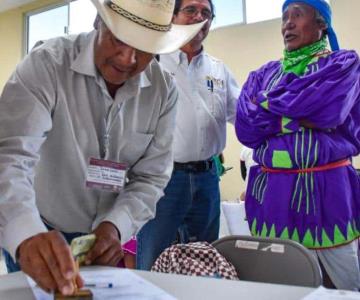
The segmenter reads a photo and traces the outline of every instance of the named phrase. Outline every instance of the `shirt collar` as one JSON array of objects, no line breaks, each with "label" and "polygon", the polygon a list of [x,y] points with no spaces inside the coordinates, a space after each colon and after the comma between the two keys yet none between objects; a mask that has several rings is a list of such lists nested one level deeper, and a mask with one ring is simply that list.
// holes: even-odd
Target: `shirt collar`
[{"label": "shirt collar", "polygon": [[118,102],[122,101],[126,101],[134,97],[139,93],[141,89],[151,86],[151,82],[148,77],[145,70],[139,74],[127,80],[125,83],[118,91],[114,100]]},{"label": "shirt collar", "polygon": [[[129,79],[125,82],[124,87],[130,87],[128,88],[132,90],[136,90],[139,88],[145,88],[151,86],[151,82],[146,73],[146,68],[144,71]],[[147,68],[148,68],[151,66],[149,65]]]},{"label": "shirt collar", "polygon": [[94,61],[94,48],[96,36],[96,31],[94,30],[90,32],[89,32],[86,37],[84,41],[80,44],[80,48],[75,59],[74,60],[71,65],[71,69],[74,71],[82,74],[96,77],[97,72]]},{"label": "shirt collar", "polygon": [[[170,55],[175,61],[178,66],[184,62],[188,62],[186,53],[180,49],[176,51],[170,54]],[[198,63],[204,55],[205,54],[204,47],[203,47],[200,53],[194,57],[193,57],[192,61]]]}]

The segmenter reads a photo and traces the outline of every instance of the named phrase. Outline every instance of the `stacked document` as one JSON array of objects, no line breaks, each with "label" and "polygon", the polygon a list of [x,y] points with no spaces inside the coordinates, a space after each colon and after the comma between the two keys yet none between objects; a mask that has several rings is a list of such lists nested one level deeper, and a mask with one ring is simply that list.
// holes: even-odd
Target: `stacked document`
[{"label": "stacked document", "polygon": [[[174,300],[175,298],[156,286],[140,277],[131,271],[126,269],[120,269],[114,268],[95,270],[86,270],[86,268],[80,271],[81,275],[85,282],[85,285],[92,291],[94,300],[101,300],[105,299],[109,300],[122,299],[135,299]],[[32,279],[28,277],[28,281],[31,287],[36,300],[53,300],[55,295],[47,293],[40,288],[36,284]]]}]

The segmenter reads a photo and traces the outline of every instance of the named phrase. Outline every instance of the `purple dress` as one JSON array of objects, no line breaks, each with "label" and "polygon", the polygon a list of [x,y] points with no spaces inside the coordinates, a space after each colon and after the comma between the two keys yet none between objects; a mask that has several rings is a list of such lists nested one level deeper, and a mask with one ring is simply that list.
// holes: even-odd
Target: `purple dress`
[{"label": "purple dress", "polygon": [[[312,249],[332,247],[348,243],[360,236],[360,179],[352,165],[342,166],[320,171],[302,172],[297,171],[322,166],[348,159],[359,154],[360,150],[360,60],[354,51],[341,50],[322,56],[308,65],[306,73],[301,76],[283,72],[281,62],[270,62],[249,75],[239,99],[237,110],[236,131],[239,141],[243,144],[254,149],[254,160],[260,165],[251,167],[245,205],[248,221],[252,234],[256,236],[281,238],[295,240]],[[305,128],[299,124],[299,120],[306,120],[315,129]],[[267,172],[263,167],[281,172]]]}]

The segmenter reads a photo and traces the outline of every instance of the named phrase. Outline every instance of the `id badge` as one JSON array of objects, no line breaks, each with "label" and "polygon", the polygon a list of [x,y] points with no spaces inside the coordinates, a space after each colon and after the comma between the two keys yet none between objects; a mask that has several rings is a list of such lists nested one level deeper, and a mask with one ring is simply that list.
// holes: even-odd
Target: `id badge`
[{"label": "id badge", "polygon": [[87,172],[86,187],[91,188],[114,192],[118,192],[124,187],[126,176],[127,166],[128,165],[107,160],[92,158],[90,160]]}]

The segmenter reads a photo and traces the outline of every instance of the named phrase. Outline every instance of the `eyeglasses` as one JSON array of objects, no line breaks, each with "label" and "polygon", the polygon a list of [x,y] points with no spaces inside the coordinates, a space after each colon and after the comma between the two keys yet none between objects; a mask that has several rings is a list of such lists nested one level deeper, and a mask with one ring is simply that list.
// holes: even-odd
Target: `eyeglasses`
[{"label": "eyeglasses", "polygon": [[214,16],[212,12],[208,9],[204,9],[200,10],[194,6],[188,6],[184,8],[179,10],[181,12],[187,16],[189,17],[193,17],[197,15],[200,12],[203,18],[208,20],[213,18]]}]

